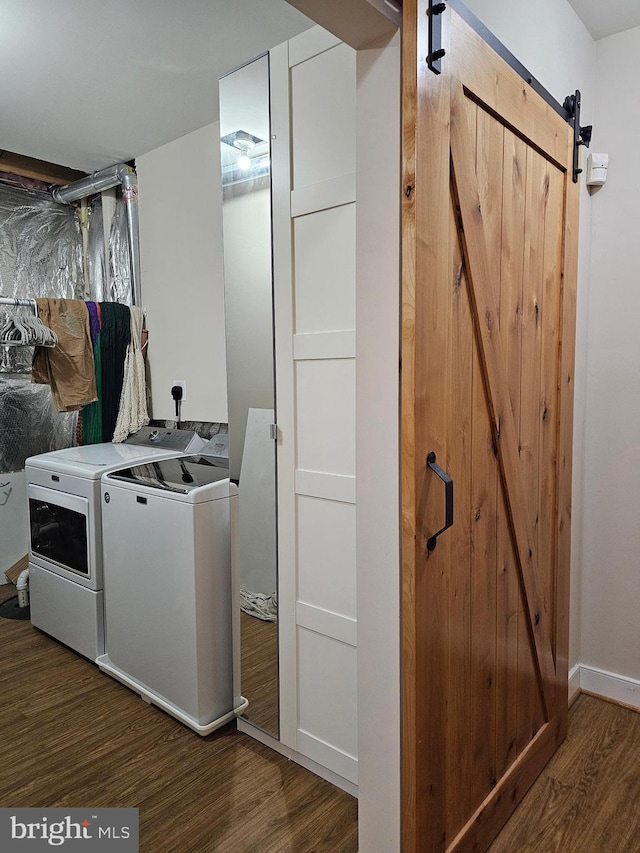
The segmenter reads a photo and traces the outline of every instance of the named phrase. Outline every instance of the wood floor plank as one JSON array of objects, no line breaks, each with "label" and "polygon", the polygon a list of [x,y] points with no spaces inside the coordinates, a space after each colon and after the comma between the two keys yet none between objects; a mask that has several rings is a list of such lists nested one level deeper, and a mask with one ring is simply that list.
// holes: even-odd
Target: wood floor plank
[{"label": "wood floor plank", "polygon": [[[135,807],[139,808],[141,853],[279,853],[355,853],[357,849],[357,800],[238,731],[231,724],[203,739],[102,672],[93,664],[32,627],[29,622],[0,619],[0,672],[3,688],[0,704],[0,722],[3,738],[3,762],[0,771],[0,802],[7,807]],[[0,587],[0,601],[12,593],[13,587]]]}]

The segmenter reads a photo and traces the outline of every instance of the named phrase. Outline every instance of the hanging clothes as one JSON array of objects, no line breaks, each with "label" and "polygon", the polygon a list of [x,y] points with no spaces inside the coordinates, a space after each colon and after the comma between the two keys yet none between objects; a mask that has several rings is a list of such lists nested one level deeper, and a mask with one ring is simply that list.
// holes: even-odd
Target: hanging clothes
[{"label": "hanging clothes", "polygon": [[50,385],[54,402],[58,411],[76,411],[97,400],[93,352],[90,333],[88,309],[83,301],[72,299],[45,299],[37,298],[38,316],[57,335],[58,343],[54,348],[35,347],[32,368],[32,382]]},{"label": "hanging clothes", "polygon": [[130,433],[136,432],[143,426],[147,425],[149,420],[146,397],[146,387],[144,361],[142,351],[142,330],[144,317],[141,309],[135,306],[130,308],[131,338],[127,351],[124,369],[123,386],[118,417],[113,437],[113,442],[123,442]]},{"label": "hanging clothes", "polygon": [[128,306],[112,302],[100,302],[100,308],[102,320],[100,348],[101,354],[102,441],[112,441],[115,429],[122,392],[125,358],[131,335],[130,310]]},{"label": "hanging clothes", "polygon": [[83,445],[99,443],[103,442],[102,427],[102,398],[101,353],[101,314],[99,302],[87,301],[86,303],[89,314],[91,339],[93,347],[97,400],[85,407],[82,411],[82,420],[81,441]]}]

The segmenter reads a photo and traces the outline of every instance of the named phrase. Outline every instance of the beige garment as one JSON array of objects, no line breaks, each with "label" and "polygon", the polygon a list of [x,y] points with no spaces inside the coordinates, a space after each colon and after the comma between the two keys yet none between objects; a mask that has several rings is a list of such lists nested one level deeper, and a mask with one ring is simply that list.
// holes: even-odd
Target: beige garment
[{"label": "beige garment", "polygon": [[144,318],[143,312],[139,307],[131,306],[130,315],[131,336],[127,351],[125,360],[123,384],[117,421],[112,441],[117,443],[125,440],[129,434],[136,432],[142,427],[150,423],[147,409],[145,371],[142,350],[142,329]]},{"label": "beige garment", "polygon": [[93,351],[91,343],[88,308],[82,300],[56,299],[36,299],[39,315],[43,322],[57,334],[58,345],[52,348],[36,347],[32,367],[32,382],[50,385],[54,402],[58,411],[75,411],[97,400]]}]

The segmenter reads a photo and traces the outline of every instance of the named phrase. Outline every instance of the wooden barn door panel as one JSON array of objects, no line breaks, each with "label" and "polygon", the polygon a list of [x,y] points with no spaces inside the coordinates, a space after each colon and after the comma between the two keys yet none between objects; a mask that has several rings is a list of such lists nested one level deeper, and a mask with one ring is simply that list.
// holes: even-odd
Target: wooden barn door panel
[{"label": "wooden barn door panel", "polygon": [[[570,507],[570,439],[577,198],[571,174],[571,129],[450,9],[442,16],[445,53],[440,77],[425,71],[426,14],[413,0],[405,5],[405,46],[414,35],[417,43],[417,75],[405,51],[405,181],[408,190],[403,222],[404,261],[402,427],[403,451],[403,821],[405,851],[485,850],[564,736],[566,721],[568,570],[568,515]],[[425,463],[430,451],[454,479],[454,524],[430,551],[426,542],[442,526],[443,485]]]}]

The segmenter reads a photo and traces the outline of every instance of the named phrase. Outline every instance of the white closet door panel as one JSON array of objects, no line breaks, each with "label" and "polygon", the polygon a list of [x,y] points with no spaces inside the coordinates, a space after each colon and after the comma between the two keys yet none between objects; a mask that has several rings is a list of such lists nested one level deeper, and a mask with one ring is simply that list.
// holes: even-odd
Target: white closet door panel
[{"label": "white closet door panel", "polygon": [[337,640],[300,627],[298,631],[299,702],[299,729],[354,758],[357,754],[356,649]]},{"label": "white closet door panel", "polygon": [[355,477],[300,469],[296,469],[295,474],[295,494],[354,504],[356,500],[356,482]]},{"label": "white closet door panel", "polygon": [[355,359],[326,359],[318,361],[301,361],[296,363],[297,425],[297,467],[308,470],[348,475],[355,475]]},{"label": "white closet door panel", "polygon": [[355,328],[355,216],[356,208],[354,203],[306,215],[294,220],[294,246],[296,294],[295,307],[295,333],[304,333]]},{"label": "white closet door panel", "polygon": [[307,360],[349,358],[356,358],[356,335],[355,330],[307,333],[295,335],[293,340],[294,360]]},{"label": "white closet door panel", "polygon": [[303,601],[297,601],[296,606],[296,613],[297,625],[301,627],[357,648],[357,620],[317,607]]},{"label": "white closet door panel", "polygon": [[289,42],[286,74],[279,54],[273,56],[272,72],[284,89],[288,78],[288,102],[271,92],[274,109],[274,256],[276,307],[276,348],[279,440],[278,444],[280,643],[281,738],[288,746],[357,785],[357,640],[355,566],[355,165],[356,52],[318,27]]},{"label": "white closet door panel", "polygon": [[296,189],[290,193],[290,207],[291,217],[295,218],[319,211],[352,203],[356,201],[356,183],[355,174],[351,173],[335,177],[329,180]]},{"label": "white closet door panel", "polygon": [[291,69],[292,134],[293,166],[293,190],[342,175],[355,172],[356,51],[344,44],[340,44],[296,66]]},{"label": "white closet door panel", "polygon": [[355,785],[358,785],[358,762],[354,757],[343,752],[302,730],[297,731],[297,750],[306,757],[337,774]]},{"label": "white closet door panel", "polygon": [[314,606],[355,619],[356,615],[356,587],[353,566],[355,562],[355,505],[303,496],[297,497],[298,520],[298,599]]}]

